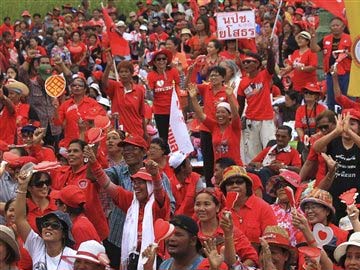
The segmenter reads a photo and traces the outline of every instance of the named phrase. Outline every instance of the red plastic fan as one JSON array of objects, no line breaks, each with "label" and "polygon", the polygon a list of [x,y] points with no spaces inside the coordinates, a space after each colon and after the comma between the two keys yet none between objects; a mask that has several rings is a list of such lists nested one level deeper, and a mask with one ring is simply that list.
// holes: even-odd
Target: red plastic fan
[{"label": "red plastic fan", "polygon": [[88,143],[90,144],[94,144],[102,140],[105,136],[101,128],[94,128],[96,127],[92,128],[87,131]]},{"label": "red plastic fan", "polygon": [[240,195],[236,192],[232,191],[228,192],[227,192],[226,198],[225,205],[226,210],[230,210],[235,207],[234,206],[234,205],[237,200],[239,196]]},{"label": "red plastic fan", "polygon": [[34,164],[33,170],[36,171],[46,171],[57,168],[61,166],[59,162],[55,161],[43,161],[39,163],[35,165]]},{"label": "red plastic fan", "polygon": [[348,206],[353,205],[355,202],[358,195],[357,189],[355,188],[351,188],[351,189],[344,192],[339,196],[339,199]]},{"label": "red plastic fan", "polygon": [[294,193],[292,188],[287,186],[288,187],[284,187],[285,192],[289,200],[289,203],[291,207],[292,208],[296,209],[296,206]]}]

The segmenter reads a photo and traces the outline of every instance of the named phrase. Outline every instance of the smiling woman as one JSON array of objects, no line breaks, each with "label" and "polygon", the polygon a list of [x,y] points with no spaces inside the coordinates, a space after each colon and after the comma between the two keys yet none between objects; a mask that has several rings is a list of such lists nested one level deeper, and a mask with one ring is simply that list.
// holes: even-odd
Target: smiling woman
[{"label": "smiling woman", "polygon": [[36,197],[46,196],[48,191],[49,178],[46,178],[46,176],[34,177],[30,174],[20,173],[18,178],[19,184],[17,192],[15,207],[15,222],[19,234],[25,243],[25,247],[28,251],[32,259],[34,269],[45,269],[49,270],[62,269],[69,270],[74,268],[71,262],[63,260],[62,255],[74,255],[76,252],[70,248],[74,243],[70,230],[71,226],[69,215],[58,211],[51,212],[41,217],[36,217],[36,227],[39,233],[36,233],[31,227],[26,216],[26,195],[29,190]]}]

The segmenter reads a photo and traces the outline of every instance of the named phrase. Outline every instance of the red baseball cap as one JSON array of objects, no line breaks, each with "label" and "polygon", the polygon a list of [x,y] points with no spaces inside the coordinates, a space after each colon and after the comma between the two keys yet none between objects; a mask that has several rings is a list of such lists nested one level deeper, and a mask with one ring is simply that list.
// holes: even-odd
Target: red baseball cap
[{"label": "red baseball cap", "polygon": [[143,167],[139,169],[139,171],[132,175],[131,174],[131,179],[135,179],[137,178],[147,181],[152,181],[152,176],[147,172],[145,167]]},{"label": "red baseball cap", "polygon": [[122,141],[117,145],[120,147],[122,147],[126,145],[127,144],[134,145],[140,147],[144,149],[146,149],[148,148],[148,144],[143,137],[136,135],[132,135],[130,134]]},{"label": "red baseball cap", "polygon": [[350,114],[350,118],[353,119],[360,121],[360,112],[357,110],[352,108],[350,109],[344,109],[342,112],[343,115],[347,115],[348,113]]},{"label": "red baseball cap", "polygon": [[303,87],[303,90],[309,90],[309,91],[321,94],[321,90],[318,84],[317,83],[313,83],[309,82]]},{"label": "red baseball cap", "polygon": [[64,204],[73,208],[79,208],[80,205],[86,203],[86,199],[83,190],[79,187],[75,185],[68,185],[63,188],[59,191],[53,191],[51,194],[54,199],[60,199]]}]

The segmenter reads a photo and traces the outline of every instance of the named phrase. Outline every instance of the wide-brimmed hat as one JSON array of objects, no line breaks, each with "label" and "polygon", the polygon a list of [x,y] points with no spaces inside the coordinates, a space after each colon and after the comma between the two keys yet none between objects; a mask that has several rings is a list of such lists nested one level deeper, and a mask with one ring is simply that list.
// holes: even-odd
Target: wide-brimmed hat
[{"label": "wide-brimmed hat", "polygon": [[187,34],[191,36],[192,36],[192,34],[191,30],[187,28],[183,28],[181,31],[180,35]]},{"label": "wide-brimmed hat", "polygon": [[148,173],[145,167],[143,167],[139,169],[136,173],[131,175],[131,179],[135,179],[137,178],[147,181],[152,181],[152,177],[150,173]]},{"label": "wide-brimmed hat", "polygon": [[71,232],[72,224],[69,214],[65,213],[61,211],[53,211],[41,217],[36,218],[36,225],[39,232],[43,231],[42,230],[42,226],[41,228],[42,223],[48,220],[49,218],[54,217],[60,221],[63,226],[65,230],[64,233],[66,234],[65,237],[65,245],[69,247],[72,247],[75,243],[74,239]]},{"label": "wide-brimmed hat", "polygon": [[51,193],[53,198],[56,199],[60,199],[64,204],[73,208],[79,208],[82,204],[86,203],[86,198],[83,190],[79,187],[75,185],[68,185],[63,188],[59,191],[54,191]]},{"label": "wide-brimmed hat", "polygon": [[360,232],[354,232],[350,237],[348,241],[340,244],[335,250],[334,253],[334,257],[337,262],[339,262],[341,258],[345,255],[348,247],[351,246],[355,246],[360,247]]},{"label": "wide-brimmed hat", "polygon": [[276,197],[276,188],[275,190],[276,184],[280,181],[285,181],[290,185],[295,188],[298,188],[301,182],[301,178],[300,175],[295,172],[288,170],[281,170],[280,174],[278,175],[272,176],[269,180],[266,185],[266,190],[267,194],[273,197]]},{"label": "wide-brimmed hat", "polygon": [[18,261],[20,258],[20,253],[18,244],[14,233],[12,229],[6,226],[2,225],[0,225],[0,240],[1,240],[10,246],[10,247],[13,251],[15,255],[15,261]]},{"label": "wide-brimmed hat", "polygon": [[151,65],[153,65],[156,58],[159,54],[164,54],[166,56],[167,60],[167,64],[169,65],[172,61],[173,56],[171,52],[172,51],[170,51],[166,49],[160,49],[162,50],[158,50],[153,53],[151,61],[148,63]]},{"label": "wide-brimmed hat", "polygon": [[106,254],[105,247],[101,244],[98,242],[94,240],[87,240],[89,241],[82,242],[79,247],[76,254],[68,256],[69,255],[63,256],[64,258],[77,259],[81,259],[89,261],[94,263],[103,265],[108,266],[110,261],[107,255]]},{"label": "wide-brimmed hat", "polygon": [[311,40],[311,34],[309,32],[305,31],[301,31],[298,35],[298,36],[303,38],[307,40]]},{"label": "wide-brimmed hat", "polygon": [[303,212],[304,210],[305,204],[310,202],[313,203],[321,204],[322,205],[329,209],[332,213],[334,216],[335,212],[335,208],[333,206],[333,199],[331,194],[327,191],[321,189],[315,188],[300,202],[300,207]]},{"label": "wide-brimmed hat", "polygon": [[130,135],[126,137],[123,141],[119,142],[118,146],[121,147],[125,146],[127,144],[134,145],[140,147],[144,149],[146,149],[148,148],[148,144],[144,139],[143,137],[136,135],[131,135],[130,133]]},{"label": "wide-brimmed hat", "polygon": [[248,175],[246,171],[243,167],[235,165],[231,166],[230,166],[223,171],[223,180],[222,180],[219,185],[221,189],[222,188],[226,185],[227,180],[234,177],[239,177],[243,178],[249,182],[252,186],[253,181],[252,180]]},{"label": "wide-brimmed hat", "polygon": [[5,85],[7,89],[16,93],[24,96],[28,96],[29,94],[29,89],[24,83],[14,80],[12,80],[12,81]]},{"label": "wide-brimmed hat", "polygon": [[[289,239],[290,239],[289,235],[286,229],[282,228],[279,226],[267,226],[264,232],[262,237],[265,239],[270,246],[277,246],[285,249],[289,251],[290,253],[290,262],[295,262],[297,258],[297,251],[291,244]],[[260,244],[256,243],[253,243],[255,246]]]}]

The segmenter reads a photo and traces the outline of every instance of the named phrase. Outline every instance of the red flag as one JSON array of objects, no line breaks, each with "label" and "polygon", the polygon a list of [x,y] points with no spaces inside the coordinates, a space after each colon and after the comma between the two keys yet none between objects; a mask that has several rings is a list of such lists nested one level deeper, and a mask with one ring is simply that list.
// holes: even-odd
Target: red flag
[{"label": "red flag", "polygon": [[334,15],[343,19],[345,19],[345,6],[343,0],[313,0],[312,2],[315,7],[323,8],[324,9],[328,11]]},{"label": "red flag", "polygon": [[112,55],[125,56],[131,55],[130,54],[130,48],[127,40],[124,39],[120,34],[115,31],[115,27],[116,27],[113,21],[109,15],[107,10],[104,8],[102,9],[103,13],[103,16],[105,24],[111,49]]}]

